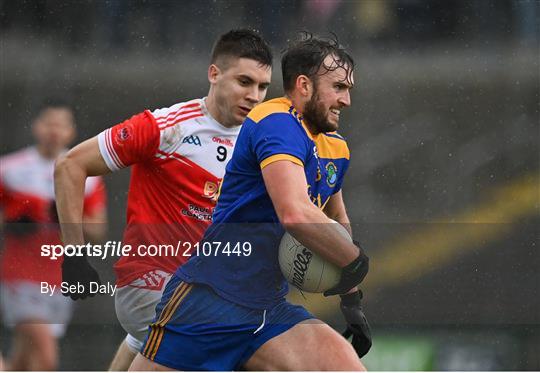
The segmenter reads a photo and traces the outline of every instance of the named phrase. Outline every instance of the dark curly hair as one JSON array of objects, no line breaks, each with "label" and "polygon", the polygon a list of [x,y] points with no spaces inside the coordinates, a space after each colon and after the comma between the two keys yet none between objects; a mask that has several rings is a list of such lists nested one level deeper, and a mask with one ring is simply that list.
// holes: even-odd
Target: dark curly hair
[{"label": "dark curly hair", "polygon": [[[289,92],[294,88],[297,77],[301,75],[305,75],[315,82],[319,76],[341,68],[345,69],[347,73],[347,82],[351,83],[351,76],[354,69],[354,60],[349,54],[339,43],[335,34],[330,38],[325,39],[313,36],[310,32],[302,32],[300,40],[293,42],[283,53],[281,61],[284,91]],[[323,63],[327,56],[332,56],[334,61],[330,66]],[[324,70],[321,72],[321,66]]]}]

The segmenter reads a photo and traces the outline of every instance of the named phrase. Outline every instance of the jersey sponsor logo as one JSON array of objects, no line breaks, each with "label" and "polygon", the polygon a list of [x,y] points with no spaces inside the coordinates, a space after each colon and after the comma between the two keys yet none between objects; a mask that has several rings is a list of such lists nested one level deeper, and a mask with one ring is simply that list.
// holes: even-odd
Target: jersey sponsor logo
[{"label": "jersey sponsor logo", "polygon": [[211,222],[212,218],[213,208],[209,208],[195,205],[193,204],[189,204],[187,209],[182,209],[181,213],[186,216],[194,218],[201,221],[207,221]]},{"label": "jersey sponsor logo", "polygon": [[328,186],[333,187],[335,186],[337,179],[337,167],[333,162],[329,162],[326,166],[327,175],[326,180]]},{"label": "jersey sponsor logo", "polygon": [[231,139],[225,139],[215,136],[212,139],[212,141],[217,143],[231,147],[235,146]]},{"label": "jersey sponsor logo", "polygon": [[299,288],[302,288],[305,278],[306,272],[313,255],[310,251],[303,247],[302,252],[298,252],[293,262],[293,285]]},{"label": "jersey sponsor logo", "polygon": [[191,135],[186,137],[185,137],[182,142],[183,143],[185,143],[198,146],[202,146],[200,139],[198,136]]}]

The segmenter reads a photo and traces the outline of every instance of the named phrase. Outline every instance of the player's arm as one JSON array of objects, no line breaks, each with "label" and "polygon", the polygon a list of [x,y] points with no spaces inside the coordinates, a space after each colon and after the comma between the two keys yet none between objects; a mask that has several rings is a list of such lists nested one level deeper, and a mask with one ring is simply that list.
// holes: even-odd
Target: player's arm
[{"label": "player's arm", "polygon": [[[105,241],[107,230],[108,219],[107,218],[107,212],[104,203],[97,209],[96,209],[90,213],[85,213],[83,216],[83,231],[85,240],[94,243],[99,243]],[[101,192],[103,194],[106,192],[102,189]]]},{"label": "player's arm", "polygon": [[264,182],[279,219],[286,229],[301,243],[319,254],[327,260],[341,267],[342,271],[339,284],[326,291],[325,295],[345,294],[361,282],[367,274],[369,266],[369,259],[362,251],[346,238],[342,236],[326,215],[311,202],[307,193],[307,183],[304,172],[303,167],[289,160],[280,160],[265,165],[262,170]]},{"label": "player's arm", "polygon": [[[371,348],[372,342],[370,327],[363,310],[361,302],[363,294],[355,285],[347,294],[341,295],[340,308],[344,316],[347,323],[347,328],[343,335],[346,339],[352,335],[352,344],[359,357],[363,357]],[[323,210],[328,217],[336,221],[345,227],[352,236],[350,221],[348,217],[343,199],[341,190],[331,196]],[[353,241],[358,246],[360,245],[355,241]]]},{"label": "player's arm", "polygon": [[[98,138],[94,137],[81,143],[59,158],[56,162],[54,176],[56,205],[64,244],[84,244],[83,225],[83,214],[86,177],[102,175],[109,173],[110,171],[100,152],[98,142]],[[104,211],[95,216],[86,217],[86,222],[104,220]],[[94,232],[99,237],[103,232]]]},{"label": "player's arm", "polygon": [[280,160],[267,165],[262,169],[262,173],[266,187],[280,221],[288,231],[299,241],[307,247],[318,253],[327,260],[341,267],[347,266],[359,256],[359,249],[346,238],[342,236],[326,215],[311,202],[307,193],[307,184],[303,167],[288,160]]},{"label": "player's arm", "polygon": [[336,221],[346,228],[350,235],[352,236],[352,232],[350,222],[346,210],[342,195],[342,191],[341,190],[336,193],[332,195],[326,204],[323,210],[327,217]]},{"label": "player's arm", "polygon": [[[348,217],[342,195],[342,191],[341,190],[336,193],[332,195],[324,207],[323,211],[330,219],[334,220],[340,224],[345,227],[351,237],[352,237],[352,231],[349,217]],[[348,292],[357,292],[359,288],[355,287]],[[359,246],[357,242],[353,241],[355,245]]]},{"label": "player's arm", "polygon": [[[54,173],[56,206],[64,244],[81,245],[85,243],[84,232],[93,237],[87,237],[91,240],[101,239],[105,232],[105,224],[96,224],[105,220],[105,208],[99,209],[93,213],[84,215],[85,189],[87,177],[106,174],[110,171],[99,150],[98,139],[94,137],[76,146],[66,154],[57,159]],[[88,292],[88,284],[92,282],[101,283],[98,273],[89,263],[86,257],[68,257],[64,256],[62,266],[62,281],[72,284],[77,283],[85,284],[84,291],[68,295],[74,300],[96,295]]]}]

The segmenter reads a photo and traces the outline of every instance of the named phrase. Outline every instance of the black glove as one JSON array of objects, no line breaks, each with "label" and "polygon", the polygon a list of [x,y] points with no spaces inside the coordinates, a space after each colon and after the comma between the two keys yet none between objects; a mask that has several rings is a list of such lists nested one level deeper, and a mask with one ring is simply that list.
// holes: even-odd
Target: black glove
[{"label": "black glove", "polygon": [[90,293],[90,282],[95,282],[101,285],[101,281],[98,272],[91,266],[86,257],[80,257],[74,256],[72,257],[64,256],[62,267],[62,281],[68,283],[68,285],[78,285],[79,282],[84,287],[83,291],[70,292],[62,293],[64,296],[69,297],[74,300],[87,298],[88,296],[93,297],[96,293]]},{"label": "black glove", "polygon": [[[324,296],[329,296],[333,295],[344,294],[362,282],[369,270],[369,258],[364,253],[362,249],[359,249],[359,256],[352,262],[342,269],[340,280],[338,284],[324,292]],[[358,241],[353,241],[354,244],[359,247]]]},{"label": "black glove", "polygon": [[347,339],[352,333],[352,343],[353,347],[360,358],[364,356],[370,350],[372,343],[370,328],[361,306],[361,300],[363,296],[362,292],[359,290],[358,292],[342,295],[340,296],[341,300],[340,307],[348,326],[346,331],[342,335]]}]

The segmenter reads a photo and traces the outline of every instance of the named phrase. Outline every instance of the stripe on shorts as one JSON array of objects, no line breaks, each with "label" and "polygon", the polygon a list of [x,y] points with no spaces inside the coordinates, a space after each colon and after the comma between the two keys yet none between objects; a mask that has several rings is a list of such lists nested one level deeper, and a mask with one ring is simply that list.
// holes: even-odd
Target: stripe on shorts
[{"label": "stripe on shorts", "polygon": [[168,302],[163,309],[157,321],[150,325],[151,331],[146,343],[146,345],[143,351],[143,356],[153,361],[154,359],[164,334],[164,326],[170,319],[182,301],[187,295],[193,286],[184,282],[181,282]]}]

